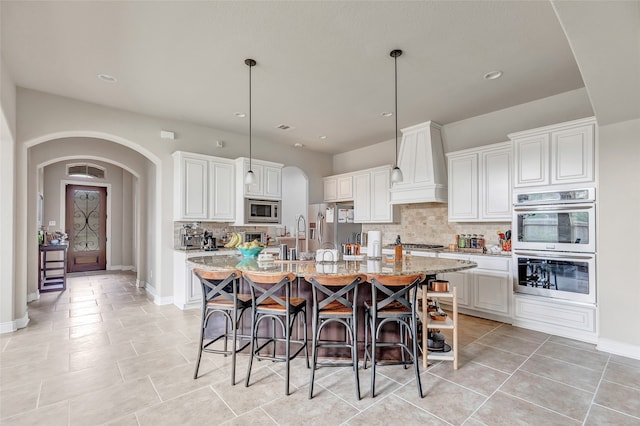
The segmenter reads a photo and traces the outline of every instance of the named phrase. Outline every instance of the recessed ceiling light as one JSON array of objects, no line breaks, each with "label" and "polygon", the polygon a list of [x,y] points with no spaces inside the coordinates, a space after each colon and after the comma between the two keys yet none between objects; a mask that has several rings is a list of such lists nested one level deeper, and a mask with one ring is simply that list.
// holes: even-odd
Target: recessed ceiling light
[{"label": "recessed ceiling light", "polygon": [[299,148],[303,147],[304,145],[301,143],[296,143],[295,142],[294,147]]},{"label": "recessed ceiling light", "polygon": [[500,78],[503,74],[503,72],[498,70],[496,71],[489,72],[484,75],[484,79],[488,80],[492,80]]},{"label": "recessed ceiling light", "polygon": [[115,83],[117,82],[117,78],[111,75],[107,74],[98,74],[97,77],[101,80],[108,83]]},{"label": "recessed ceiling light", "polygon": [[235,112],[234,115],[239,118],[245,118],[247,114],[239,112]]},{"label": "recessed ceiling light", "polygon": [[327,136],[326,135],[323,135],[319,136],[319,139],[324,140],[328,139],[327,138]]},{"label": "recessed ceiling light", "polygon": [[383,112],[382,111],[381,116],[385,117],[389,117],[393,116],[393,112]]}]

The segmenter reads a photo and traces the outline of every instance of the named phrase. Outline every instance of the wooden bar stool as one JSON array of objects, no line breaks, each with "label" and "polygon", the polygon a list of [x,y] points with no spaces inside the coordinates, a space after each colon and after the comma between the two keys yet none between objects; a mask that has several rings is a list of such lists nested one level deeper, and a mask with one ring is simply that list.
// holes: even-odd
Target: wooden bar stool
[{"label": "wooden bar stool", "polygon": [[[238,294],[239,280],[243,274],[238,270],[233,269],[217,271],[210,271],[197,269],[193,271],[201,282],[202,290],[202,311],[200,333],[200,341],[197,361],[193,379],[197,379],[201,358],[203,352],[220,354],[232,356],[232,365],[231,384],[235,386],[236,352],[240,351],[248,346],[250,342],[246,342],[243,346],[238,347],[238,337],[248,338],[249,336],[238,334],[238,325],[245,311],[252,306],[251,294]],[[212,338],[205,344],[205,332],[208,324],[216,313],[222,314],[225,319],[225,328],[223,333],[216,337]],[[224,349],[215,349],[208,347],[221,339],[224,339]],[[228,348],[229,337],[231,337],[231,349]]]},{"label": "wooden bar stool", "polygon": [[[360,393],[358,367],[357,329],[357,298],[359,285],[366,281],[366,275],[362,274],[344,276],[309,275],[304,278],[312,284],[313,306],[312,329],[313,329],[311,374],[309,390],[309,399],[313,398],[313,390],[316,366],[328,366],[332,367],[353,366],[356,386],[356,397],[360,401]],[[351,363],[318,363],[318,349],[323,347],[336,348],[351,348]],[[332,322],[344,325],[346,331],[345,341],[341,342],[322,340],[320,338],[323,327]]]},{"label": "wooden bar stool", "polygon": [[[364,366],[366,370],[367,358],[371,360],[372,367],[371,380],[371,395],[375,398],[375,377],[376,365],[409,365],[413,363],[419,395],[423,398],[418,363],[417,321],[415,310],[416,304],[416,288],[425,278],[425,274],[415,274],[400,276],[368,275],[367,279],[371,283],[372,299],[364,302],[365,316],[365,345]],[[376,351],[377,347],[396,347],[401,349],[401,361],[376,362]],[[399,342],[378,342],[380,331],[384,325],[391,322],[397,323],[399,328],[398,333]],[[411,348],[405,340],[405,334],[411,341]],[[409,355],[409,360],[405,359],[406,355]],[[372,337],[369,343],[369,333]]]},{"label": "wooden bar stool", "polygon": [[[290,362],[304,349],[308,369],[309,365],[307,342],[306,299],[291,296],[291,284],[296,278],[293,273],[263,274],[244,272],[243,277],[250,287],[252,302],[251,352],[245,386],[249,386],[251,369],[254,358],[282,362],[286,363],[285,384],[285,394],[289,395]],[[302,322],[304,333],[302,340],[292,340],[291,336],[294,324],[299,315]],[[273,326],[272,334],[268,336],[261,336],[259,332],[259,324],[266,319],[271,319]],[[277,354],[277,342],[283,342],[285,346],[285,352],[284,356]],[[276,337],[276,321],[281,325],[283,337]],[[271,343],[273,347],[272,355],[264,353],[264,348]],[[299,347],[292,353],[291,344]],[[259,346],[258,339],[267,340]]]}]

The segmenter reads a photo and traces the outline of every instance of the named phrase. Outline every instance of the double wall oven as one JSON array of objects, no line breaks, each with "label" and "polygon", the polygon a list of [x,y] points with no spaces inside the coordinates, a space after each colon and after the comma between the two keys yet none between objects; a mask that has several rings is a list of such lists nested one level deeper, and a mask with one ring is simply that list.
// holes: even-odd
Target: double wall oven
[{"label": "double wall oven", "polygon": [[594,188],[583,189],[515,194],[512,242],[514,261],[514,292],[569,300],[594,304],[596,300],[595,282],[596,278],[596,201]]}]

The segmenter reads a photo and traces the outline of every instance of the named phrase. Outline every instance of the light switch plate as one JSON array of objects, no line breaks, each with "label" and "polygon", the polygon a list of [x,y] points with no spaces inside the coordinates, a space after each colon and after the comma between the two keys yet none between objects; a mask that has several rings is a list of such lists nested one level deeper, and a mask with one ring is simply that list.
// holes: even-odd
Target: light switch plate
[{"label": "light switch plate", "polygon": [[54,226],[56,225],[56,221],[54,220],[50,220],[48,225],[50,226]]}]

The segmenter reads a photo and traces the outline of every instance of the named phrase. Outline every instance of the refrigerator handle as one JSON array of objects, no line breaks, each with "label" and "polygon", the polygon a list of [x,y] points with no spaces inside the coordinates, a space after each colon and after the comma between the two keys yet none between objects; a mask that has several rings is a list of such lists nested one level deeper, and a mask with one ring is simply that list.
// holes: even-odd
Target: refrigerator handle
[{"label": "refrigerator handle", "polygon": [[316,232],[319,245],[323,244],[322,243],[322,237],[324,229],[324,217],[321,212],[318,212],[316,222],[317,232]]}]

